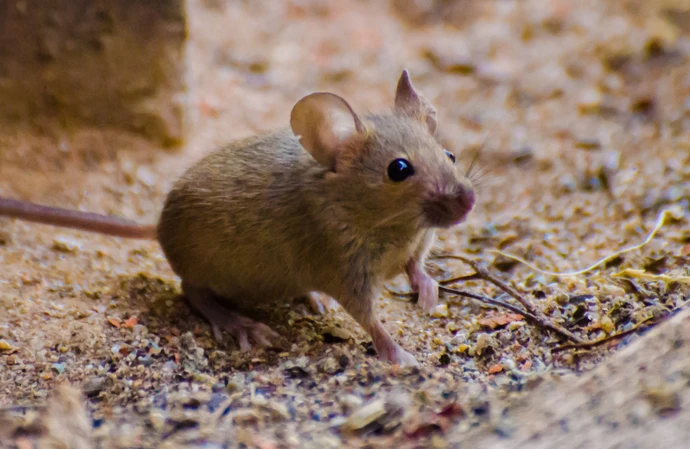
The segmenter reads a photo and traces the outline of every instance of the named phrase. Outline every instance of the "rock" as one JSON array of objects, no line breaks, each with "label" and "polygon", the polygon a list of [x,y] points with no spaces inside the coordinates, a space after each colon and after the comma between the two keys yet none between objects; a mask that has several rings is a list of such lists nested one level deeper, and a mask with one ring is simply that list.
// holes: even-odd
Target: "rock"
[{"label": "rock", "polygon": [[82,386],[82,390],[86,396],[91,397],[99,396],[97,395],[104,389],[106,382],[106,378],[101,376],[95,376],[87,379]]},{"label": "rock", "polygon": [[[0,15],[0,72],[2,79],[0,86],[0,123],[19,123],[41,129],[51,125],[71,124],[124,129],[146,136],[157,144],[166,146],[177,145],[183,141],[187,82],[186,51],[187,35],[186,0],[160,0],[152,2],[93,0],[71,0],[67,2],[47,2],[39,0],[10,1]],[[10,127],[0,126],[1,132]]]},{"label": "rock", "polygon": [[353,431],[359,430],[374,422],[385,415],[386,411],[385,402],[380,399],[371,402],[363,407],[360,408],[349,417],[342,427],[344,430]]}]

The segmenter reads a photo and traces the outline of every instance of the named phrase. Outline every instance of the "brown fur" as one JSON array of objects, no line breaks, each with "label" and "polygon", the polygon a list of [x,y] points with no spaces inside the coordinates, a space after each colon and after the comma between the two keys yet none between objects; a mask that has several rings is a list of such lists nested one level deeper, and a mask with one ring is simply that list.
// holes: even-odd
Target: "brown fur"
[{"label": "brown fur", "polygon": [[[335,153],[336,165],[326,156],[321,164],[307,152],[289,129],[234,143],[206,157],[188,171],[175,185],[166,202],[158,228],[159,240],[174,270],[188,283],[209,288],[235,308],[249,308],[254,304],[301,296],[316,290],[333,297],[372,334],[378,329],[373,304],[382,282],[404,271],[410,259],[422,265],[434,237],[434,230],[426,220],[423,207],[431,192],[472,191],[469,183],[449,159],[428,129],[427,115],[408,114],[403,112],[355,118],[355,123],[365,125],[365,134],[358,125],[352,128],[353,139],[345,138]],[[387,178],[387,168],[391,161],[402,156],[415,167],[415,175],[406,182],[394,183]],[[308,146],[323,154],[322,144],[310,142]],[[318,135],[308,137],[320,141]]]}]

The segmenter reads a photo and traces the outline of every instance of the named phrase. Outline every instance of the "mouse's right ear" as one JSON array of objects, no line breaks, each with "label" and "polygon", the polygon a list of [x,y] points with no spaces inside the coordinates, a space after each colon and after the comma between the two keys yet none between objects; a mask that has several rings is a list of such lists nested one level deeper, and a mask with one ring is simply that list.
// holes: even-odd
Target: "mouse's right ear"
[{"label": "mouse's right ear", "polygon": [[407,70],[403,70],[397,85],[394,106],[395,112],[418,120],[427,125],[429,131],[432,135],[436,133],[437,123],[437,111],[429,101],[416,91],[412,84]]},{"label": "mouse's right ear", "polygon": [[297,136],[301,144],[312,156],[315,160],[332,170],[335,171],[339,153],[350,144],[362,139],[366,134],[366,129],[357,115],[346,101],[337,95],[329,93],[315,93],[307,96],[298,101],[292,109],[290,122],[293,133]]}]

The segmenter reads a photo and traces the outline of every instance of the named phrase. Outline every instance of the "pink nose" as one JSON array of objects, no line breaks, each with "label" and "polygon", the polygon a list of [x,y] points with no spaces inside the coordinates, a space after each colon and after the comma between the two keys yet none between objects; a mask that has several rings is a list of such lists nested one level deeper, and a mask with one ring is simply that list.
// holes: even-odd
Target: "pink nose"
[{"label": "pink nose", "polygon": [[449,198],[448,199],[448,203],[450,219],[453,223],[460,223],[472,209],[475,203],[475,194],[473,190],[469,189],[463,189]]},{"label": "pink nose", "polygon": [[455,202],[458,203],[458,206],[466,211],[466,213],[470,211],[473,207],[475,203],[475,195],[474,190],[470,189],[463,189],[461,192],[455,195]]},{"label": "pink nose", "polygon": [[425,204],[425,214],[428,220],[432,225],[444,228],[449,227],[462,222],[473,207],[475,203],[475,194],[473,190],[463,188],[452,194],[444,194],[436,196]]}]

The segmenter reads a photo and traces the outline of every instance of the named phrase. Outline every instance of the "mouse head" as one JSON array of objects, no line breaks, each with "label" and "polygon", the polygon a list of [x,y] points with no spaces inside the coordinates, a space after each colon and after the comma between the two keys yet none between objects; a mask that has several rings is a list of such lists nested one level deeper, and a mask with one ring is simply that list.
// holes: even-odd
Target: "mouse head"
[{"label": "mouse head", "polygon": [[326,93],[317,93],[306,96],[294,106],[291,116],[291,127],[303,146],[316,160],[330,171],[328,177],[333,186],[337,200],[364,225],[375,227],[447,228],[461,222],[473,207],[475,199],[473,187],[456,164],[454,155],[442,147],[436,139],[437,115],[433,106],[413,88],[407,71],[403,71],[397,86],[393,111],[389,114],[358,116],[346,101],[337,95]]}]

